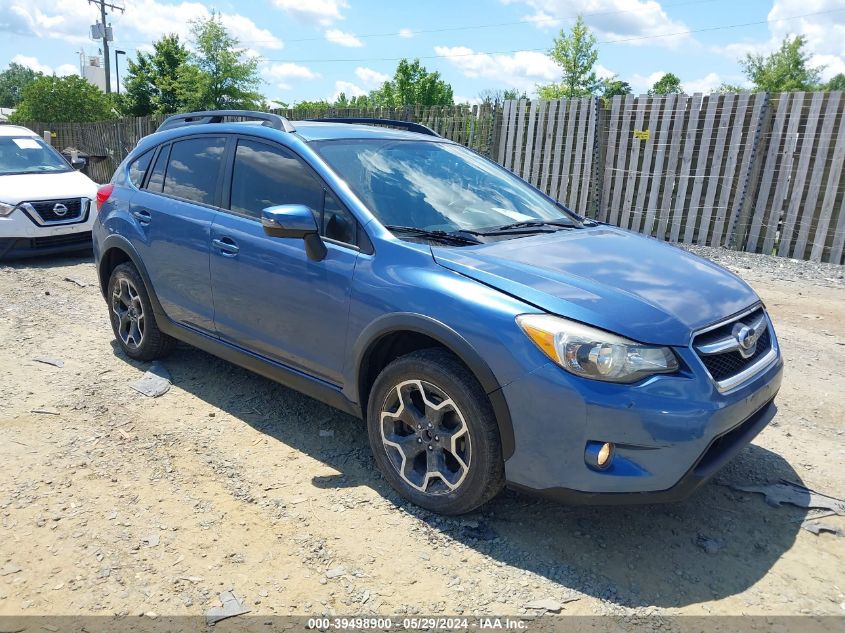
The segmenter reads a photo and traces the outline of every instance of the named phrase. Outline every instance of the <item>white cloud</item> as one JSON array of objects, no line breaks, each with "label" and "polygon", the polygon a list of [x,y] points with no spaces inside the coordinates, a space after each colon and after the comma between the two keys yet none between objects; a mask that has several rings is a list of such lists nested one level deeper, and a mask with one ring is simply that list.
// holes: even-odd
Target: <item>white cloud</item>
[{"label": "white cloud", "polygon": [[461,46],[454,47],[436,46],[435,52],[463,71],[464,75],[470,78],[483,78],[521,90],[533,91],[537,83],[546,83],[560,79],[561,71],[551,58],[541,52],[522,51],[511,54],[497,54],[477,53],[472,49]]},{"label": "white cloud", "polygon": [[720,75],[712,71],[702,78],[688,81],[682,81],[682,86],[685,93],[690,95],[698,93],[707,94],[711,94],[715,92],[724,81]]},{"label": "white cloud", "polygon": [[644,94],[660,79],[666,74],[666,71],[660,70],[647,75],[636,73],[626,79],[631,86],[634,94]]},{"label": "white cloud", "polygon": [[325,26],[343,18],[341,11],[349,7],[348,3],[344,0],[273,0],[273,4],[301,22],[309,24],[314,24]]},{"label": "white cloud", "polygon": [[266,80],[282,90],[287,90],[292,89],[291,80],[314,80],[322,76],[306,66],[289,62],[287,63],[279,63],[266,66],[261,69],[261,74]]},{"label": "white cloud", "polygon": [[[0,0],[0,30],[20,35],[59,39],[76,44],[91,44],[88,34],[90,25],[99,17],[96,8],[86,3],[63,0]],[[123,42],[141,40],[155,40],[166,34],[175,32],[184,40],[188,39],[191,21],[210,17],[210,10],[203,3],[187,0],[172,5],[156,0],[136,0],[126,4],[125,14],[117,13],[108,16],[114,29],[116,46]],[[254,48],[280,49],[284,45],[282,41],[267,29],[257,26],[251,19],[238,14],[220,13],[221,20],[226,28],[245,45]]]},{"label": "white cloud", "polygon": [[13,57],[11,61],[46,75],[51,75],[64,76],[78,74],[78,66],[71,64],[62,64],[55,68],[42,63],[35,57],[18,54]]},{"label": "white cloud", "polygon": [[403,38],[410,38],[414,37],[414,32],[412,29],[408,28],[401,28],[398,33],[399,36]]},{"label": "white cloud", "polygon": [[618,74],[613,71],[600,64],[595,64],[595,70],[596,74],[599,79],[610,79],[616,76]]},{"label": "white cloud", "polygon": [[351,82],[341,80],[335,81],[335,92],[330,100],[333,101],[337,100],[341,92],[345,94],[347,98],[351,98],[368,94],[366,90]]},{"label": "white cloud", "polygon": [[671,19],[658,0],[502,0],[507,4],[523,4],[534,10],[533,14],[526,16],[525,20],[535,23],[540,28],[559,28],[564,21],[571,23],[578,15],[582,15],[590,28],[597,32],[602,40],[619,40],[648,37],[653,39],[632,39],[629,43],[634,45],[639,44],[674,46],[689,38],[688,34],[672,35],[688,30],[687,26],[682,22]]},{"label": "white cloud", "polygon": [[382,73],[370,68],[364,67],[358,67],[354,70],[355,74],[364,84],[376,87],[381,85],[390,79],[389,75]]},{"label": "white cloud", "polygon": [[345,32],[339,29],[328,29],[325,33],[325,37],[327,41],[346,47],[359,47],[363,46],[363,42],[351,33]]},{"label": "white cloud", "polygon": [[461,104],[478,105],[481,103],[481,99],[477,97],[468,97],[456,95],[453,97],[455,104]]},{"label": "white cloud", "polygon": [[[773,6],[768,15],[770,38],[766,41],[741,41],[713,49],[735,60],[744,59],[747,53],[767,55],[779,48],[784,38],[799,35],[805,36],[807,43],[807,50],[810,54],[810,64],[814,66],[826,65],[821,77],[826,80],[845,70],[845,12],[830,13],[835,10],[844,9],[843,0],[773,0]],[[806,16],[798,19],[783,19],[798,15]]]}]

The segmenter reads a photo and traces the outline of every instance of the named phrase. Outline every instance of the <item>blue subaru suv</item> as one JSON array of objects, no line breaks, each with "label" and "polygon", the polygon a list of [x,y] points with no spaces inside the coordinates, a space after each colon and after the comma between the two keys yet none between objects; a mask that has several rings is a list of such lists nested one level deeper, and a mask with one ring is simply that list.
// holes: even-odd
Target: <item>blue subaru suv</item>
[{"label": "blue subaru suv", "polygon": [[117,341],[127,356],[144,361],[161,357],[178,339],[287,385],[364,420],[375,461],[386,480],[406,499],[438,513],[460,514],[478,507],[509,485],[569,502],[614,503],[669,501],[686,497],[736,454],[773,418],[783,365],[771,320],[757,295],[742,280],[718,266],[662,242],[580,217],[500,166],[418,124],[376,119],[291,122],[269,112],[217,111],[174,115],[138,144],[98,194],[93,242],[99,278]]}]

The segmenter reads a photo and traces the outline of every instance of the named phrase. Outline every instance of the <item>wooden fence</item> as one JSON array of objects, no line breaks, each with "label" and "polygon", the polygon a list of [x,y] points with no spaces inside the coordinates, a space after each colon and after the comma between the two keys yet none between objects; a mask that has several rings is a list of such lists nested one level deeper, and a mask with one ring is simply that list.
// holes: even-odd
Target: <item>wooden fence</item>
[{"label": "wooden fence", "polygon": [[[824,262],[845,263],[845,99],[842,92],[812,93],[640,96],[614,97],[608,104],[596,98],[544,101],[508,101],[501,105],[276,111],[294,121],[318,117],[369,117],[421,122],[446,137],[485,154],[579,213],[664,240],[732,248]],[[116,166],[140,138],[156,130],[162,116],[86,124],[27,123],[35,131],[51,130],[57,148],[75,147],[99,158],[90,167],[90,175],[101,183],[109,179]]]}]

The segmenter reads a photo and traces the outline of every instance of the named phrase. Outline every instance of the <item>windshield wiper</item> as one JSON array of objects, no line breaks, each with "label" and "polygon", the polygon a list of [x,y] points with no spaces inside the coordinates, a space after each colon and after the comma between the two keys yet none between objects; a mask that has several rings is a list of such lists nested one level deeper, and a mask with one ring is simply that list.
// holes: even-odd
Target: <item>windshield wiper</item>
[{"label": "windshield wiper", "polygon": [[[553,232],[562,229],[576,229],[581,228],[581,226],[568,221],[523,221],[497,227],[487,231],[474,231],[473,234],[485,236],[505,234],[513,232],[519,233],[524,232]],[[548,228],[548,230],[542,230]]]},{"label": "windshield wiper", "polygon": [[441,230],[428,230],[417,227],[397,225],[385,225],[385,228],[393,232],[408,234],[408,235],[422,237],[449,242],[467,244],[481,244],[481,241],[469,235],[462,235],[461,232],[449,232]]}]

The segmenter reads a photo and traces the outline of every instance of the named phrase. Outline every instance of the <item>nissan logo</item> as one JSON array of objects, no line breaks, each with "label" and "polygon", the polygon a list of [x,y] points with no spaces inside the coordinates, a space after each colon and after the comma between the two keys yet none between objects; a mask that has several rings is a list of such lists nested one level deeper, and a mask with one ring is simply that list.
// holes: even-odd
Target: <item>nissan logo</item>
[{"label": "nissan logo", "polygon": [[52,212],[58,217],[64,217],[68,212],[68,208],[64,204],[60,203],[56,203],[53,207]]}]

